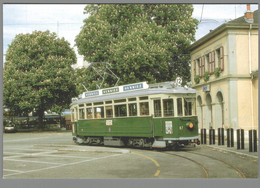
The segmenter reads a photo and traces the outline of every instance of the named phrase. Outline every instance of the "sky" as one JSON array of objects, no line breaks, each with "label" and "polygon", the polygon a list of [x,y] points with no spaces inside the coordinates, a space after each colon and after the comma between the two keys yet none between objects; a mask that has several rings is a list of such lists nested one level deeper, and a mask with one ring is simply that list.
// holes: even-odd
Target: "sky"
[{"label": "sky", "polygon": [[[78,55],[74,40],[83,25],[83,21],[89,15],[83,14],[85,5],[81,4],[70,5],[62,4],[55,5],[41,4],[3,4],[3,54],[5,54],[10,44],[17,34],[24,33],[31,33],[36,30],[46,31],[47,30],[57,33],[58,37],[64,37],[74,49],[78,58],[78,65],[82,67],[83,60],[82,56]],[[192,16],[200,21],[195,35],[196,41],[207,34],[211,30],[216,28],[222,24],[233,19],[243,16],[246,11],[246,4],[204,4],[195,4],[193,14]],[[251,4],[251,10],[253,11],[258,9],[258,4]]]}]

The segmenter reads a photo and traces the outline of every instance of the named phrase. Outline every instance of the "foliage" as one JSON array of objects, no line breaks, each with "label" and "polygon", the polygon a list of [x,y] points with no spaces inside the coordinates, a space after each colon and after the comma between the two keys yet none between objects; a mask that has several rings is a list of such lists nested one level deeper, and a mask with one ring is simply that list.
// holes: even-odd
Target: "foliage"
[{"label": "foliage", "polygon": [[215,77],[218,78],[219,77],[221,72],[221,68],[220,67],[216,67],[218,68],[215,68],[214,73]]},{"label": "foliage", "polygon": [[45,111],[50,109],[59,113],[70,104],[71,98],[76,95],[76,87],[71,78],[73,77],[73,70],[70,66],[76,62],[76,56],[74,51],[64,39],[57,38],[56,34],[48,31],[44,32],[39,31],[35,31],[30,34],[18,34],[9,46],[6,55],[6,61],[4,67],[4,105],[17,115],[26,115],[30,112],[35,111],[40,118],[41,122]]},{"label": "foliage", "polygon": [[[189,61],[190,57],[188,48],[191,42],[195,40],[195,32],[198,22],[191,17],[193,9],[192,5],[183,5],[179,4],[171,5],[160,4],[156,5],[150,4],[127,4],[123,5],[119,4],[107,5],[88,5],[85,9],[85,13],[91,15],[84,20],[84,25],[75,40],[76,44],[78,48],[79,54],[83,55],[85,60],[91,62],[107,62],[111,63],[113,72],[120,77],[120,84],[126,84],[132,82],[146,81],[153,82],[159,82],[173,80],[178,76],[182,77],[185,83],[190,80],[190,65]],[[115,81],[111,78],[107,80],[107,85],[110,85]],[[93,77],[86,80],[94,80]],[[87,73],[86,77],[91,77]]]},{"label": "foliage", "polygon": [[200,76],[198,75],[197,74],[194,78],[195,83],[198,84],[200,81]]},{"label": "foliage", "polygon": [[209,80],[210,74],[207,70],[206,73],[205,71],[203,77],[205,82],[207,82]]}]

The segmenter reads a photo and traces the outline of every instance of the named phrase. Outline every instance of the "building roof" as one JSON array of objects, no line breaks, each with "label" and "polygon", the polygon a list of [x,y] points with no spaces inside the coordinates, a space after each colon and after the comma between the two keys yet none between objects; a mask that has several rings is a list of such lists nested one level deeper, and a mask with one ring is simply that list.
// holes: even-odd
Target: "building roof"
[{"label": "building roof", "polygon": [[[244,16],[242,16],[238,18],[230,21],[227,23],[232,24],[240,24],[238,25],[243,24],[251,24],[249,23],[245,20]],[[253,22],[254,24],[258,24],[258,10],[257,10],[253,12]]]},{"label": "building roof", "polygon": [[190,46],[190,50],[194,50],[195,49],[199,46],[206,42],[210,39],[214,37],[224,31],[228,29],[248,29],[250,26],[251,24],[252,29],[258,29],[258,10],[257,10],[253,12],[253,22],[251,23],[246,21],[245,17],[243,16],[242,16],[238,18],[225,23],[221,25],[206,35],[195,42]]}]

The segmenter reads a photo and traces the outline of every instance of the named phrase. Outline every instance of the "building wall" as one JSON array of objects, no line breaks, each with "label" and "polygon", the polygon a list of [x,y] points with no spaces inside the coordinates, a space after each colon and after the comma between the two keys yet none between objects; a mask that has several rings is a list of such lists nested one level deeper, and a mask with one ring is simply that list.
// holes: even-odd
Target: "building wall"
[{"label": "building wall", "polygon": [[[211,127],[216,129],[220,127],[237,129],[241,128],[248,130],[253,128],[258,130],[258,77],[252,81],[250,73],[249,52],[249,44],[251,45],[251,54],[252,70],[258,70],[258,30],[250,30],[250,35],[251,41],[249,42],[249,30],[235,29],[228,29],[194,49],[191,54],[192,66],[191,78],[193,83],[193,88],[196,89],[196,97],[202,99],[202,105],[197,100],[197,111],[199,122],[199,126],[207,129]],[[201,77],[199,84],[194,83],[194,60],[212,51],[217,49],[222,46],[224,49],[224,71],[221,72],[220,77],[216,78],[214,74],[210,76],[210,80],[206,82]],[[208,86],[209,91],[203,91],[203,87]],[[211,103],[209,99],[211,96]],[[221,101],[223,97],[223,103]]]},{"label": "building wall", "polygon": [[253,106],[254,104],[253,108],[254,114],[253,112],[254,117],[253,115],[254,119],[254,129],[258,129],[257,127],[259,126],[258,121],[258,103],[259,105],[258,100],[258,76],[253,80],[252,84],[253,96]]}]

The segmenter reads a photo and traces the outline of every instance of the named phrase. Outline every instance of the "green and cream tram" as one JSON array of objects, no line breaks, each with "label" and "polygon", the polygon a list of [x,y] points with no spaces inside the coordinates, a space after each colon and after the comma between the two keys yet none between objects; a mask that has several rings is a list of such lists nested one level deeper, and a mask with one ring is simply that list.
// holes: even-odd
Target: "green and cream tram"
[{"label": "green and cream tram", "polygon": [[86,92],[84,92],[78,99],[74,99],[71,105],[72,135],[75,142],[80,144],[118,146],[139,147],[162,148],[174,146],[182,144],[187,145],[191,143],[199,143],[198,128],[198,122],[195,110],[195,90],[178,86],[174,87],[171,82],[167,82],[149,85],[145,82],[132,84]]}]

